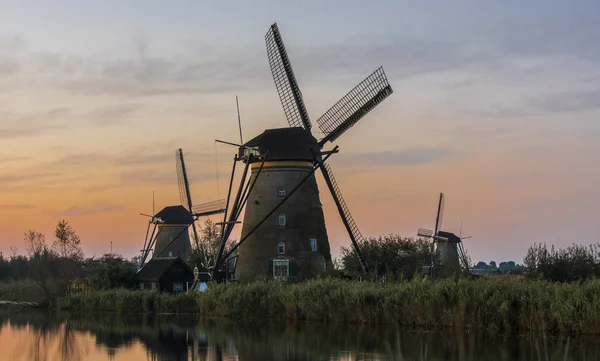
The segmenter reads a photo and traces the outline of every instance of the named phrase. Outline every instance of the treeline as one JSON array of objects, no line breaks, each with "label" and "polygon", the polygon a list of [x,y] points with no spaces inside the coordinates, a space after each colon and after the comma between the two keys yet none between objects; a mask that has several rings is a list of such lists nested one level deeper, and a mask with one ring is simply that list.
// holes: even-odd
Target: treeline
[{"label": "treeline", "polygon": [[524,259],[528,277],[536,279],[544,279],[555,282],[580,282],[596,278],[600,278],[600,243],[593,244],[589,246],[578,245],[574,244],[565,248],[556,249],[553,245],[549,249],[545,243],[539,243],[530,247]]},{"label": "treeline", "polygon": [[[0,254],[0,281],[4,284],[0,284],[0,299],[15,299],[15,290],[20,287],[30,291],[21,295],[17,300],[40,301],[45,300],[50,301],[56,298],[67,294],[74,285],[73,280],[80,279],[86,280],[82,286],[97,290],[117,288],[131,288],[134,283],[134,279],[137,268],[134,261],[125,259],[120,256],[110,254],[106,254],[98,258],[86,258],[82,250],[80,238],[67,221],[59,220],[55,232],[55,238],[52,243],[47,242],[45,235],[34,230],[30,230],[24,234],[24,240],[26,255],[19,255],[15,253],[9,257]],[[16,287],[14,282],[20,282]],[[31,287],[33,282],[36,287]]]}]

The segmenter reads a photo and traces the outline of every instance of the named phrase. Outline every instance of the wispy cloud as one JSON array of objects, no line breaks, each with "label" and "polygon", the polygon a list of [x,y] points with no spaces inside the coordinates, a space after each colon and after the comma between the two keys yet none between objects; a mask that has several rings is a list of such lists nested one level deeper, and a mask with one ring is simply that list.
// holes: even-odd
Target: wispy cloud
[{"label": "wispy cloud", "polygon": [[417,165],[431,163],[441,159],[456,156],[458,153],[454,150],[442,148],[413,148],[370,153],[346,154],[341,161],[343,164],[366,165],[378,166],[381,165]]},{"label": "wispy cloud", "polygon": [[97,206],[85,206],[87,207],[73,206],[64,210],[55,211],[54,213],[58,215],[67,217],[88,215],[95,214],[111,213],[122,209],[122,205],[101,205]]},{"label": "wispy cloud", "polygon": [[0,205],[0,210],[7,211],[14,211],[25,210],[33,208],[33,205],[27,204],[7,204],[5,205]]}]

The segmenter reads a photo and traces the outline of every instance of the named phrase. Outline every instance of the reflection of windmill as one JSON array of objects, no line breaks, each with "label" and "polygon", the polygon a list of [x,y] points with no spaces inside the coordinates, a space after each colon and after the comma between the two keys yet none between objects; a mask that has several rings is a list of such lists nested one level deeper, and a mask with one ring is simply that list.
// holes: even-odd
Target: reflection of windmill
[{"label": "reflection of windmill", "polygon": [[[225,225],[221,248],[214,266],[218,268],[239,246],[239,254],[236,263],[236,274],[246,277],[268,275],[278,279],[293,276],[300,278],[311,277],[322,272],[331,265],[331,257],[323,213],[314,172],[320,169],[363,268],[364,264],[359,245],[364,239],[351,215],[333,175],[331,168],[325,161],[328,157],[337,152],[337,147],[330,151],[320,151],[326,143],[334,141],[392,93],[383,69],[379,68],[354,88],[319,118],[317,122],[325,137],[318,141],[311,133],[312,126],[281,37],[277,25],[273,24],[265,37],[269,62],[277,90],[290,127],[266,130],[240,147],[236,161],[241,160],[245,165],[241,184]],[[244,205],[246,206],[241,240],[230,252],[223,253],[224,244]],[[252,172],[247,185],[243,185],[249,166]]]},{"label": "reflection of windmill", "polygon": [[[450,232],[441,231],[443,221],[444,205],[444,194],[440,193],[436,218],[435,226],[434,230],[419,228],[417,236],[431,239],[433,243],[433,253],[439,252],[441,265],[446,270],[450,273],[455,272],[460,270],[461,266],[465,267],[468,272],[468,265],[466,261],[466,256],[462,244],[461,238]],[[435,273],[433,258],[432,253],[432,262],[430,266],[430,273],[433,277]],[[462,228],[461,233],[462,236]]]},{"label": "reflection of windmill", "polygon": [[[139,267],[141,269],[152,250],[152,257],[180,257],[186,262],[191,253],[191,246],[188,228],[192,226],[194,237],[198,245],[202,247],[196,227],[195,221],[201,217],[223,213],[225,209],[225,199],[205,203],[194,206],[192,202],[190,188],[182,149],[177,149],[176,154],[176,167],[181,205],[166,207],[152,217],[149,222]],[[149,236],[151,225],[154,225],[152,232]],[[206,257],[206,250],[201,251]],[[206,262],[202,266],[207,267]]]}]

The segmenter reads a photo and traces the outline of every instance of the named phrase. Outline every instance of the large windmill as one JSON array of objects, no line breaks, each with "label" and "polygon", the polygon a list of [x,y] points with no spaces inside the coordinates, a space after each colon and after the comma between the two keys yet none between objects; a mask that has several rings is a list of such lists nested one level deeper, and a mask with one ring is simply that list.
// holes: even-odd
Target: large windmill
[{"label": "large windmill", "polygon": [[[182,149],[177,149],[176,154],[176,169],[181,205],[171,206],[166,207],[152,217],[149,222],[139,267],[141,270],[152,250],[152,258],[161,257],[181,257],[184,261],[188,260],[192,250],[188,228],[192,225],[193,235],[197,241],[199,237],[195,222],[201,217],[223,213],[225,209],[225,200],[223,199],[197,205],[193,205],[188,177]],[[205,259],[203,267],[209,266]],[[152,233],[148,232],[153,225]],[[201,241],[196,244],[202,246]],[[206,249],[202,254],[206,255]]]},{"label": "large windmill", "polygon": [[[432,261],[429,267],[429,272],[431,276],[447,274],[448,275],[459,272],[463,268],[468,272],[468,265],[466,261],[466,255],[463,248],[461,237],[457,236],[453,233],[441,230],[443,222],[444,206],[444,194],[440,192],[434,230],[429,229],[419,228],[417,235],[423,238],[430,239],[433,244],[433,248]],[[440,257],[440,264],[443,271],[441,274],[435,270],[433,259],[435,253],[438,253]]]},{"label": "large windmill", "polygon": [[[245,212],[240,242],[228,252],[223,252],[224,242],[214,264],[217,269],[239,247],[236,265],[236,277],[246,279],[265,276],[284,279],[291,276],[299,279],[312,277],[321,273],[331,266],[330,249],[319,192],[314,174],[316,170],[320,169],[363,268],[364,264],[359,245],[364,239],[355,222],[336,182],[331,167],[324,162],[339,149],[323,151],[324,144],[334,141],[392,93],[392,89],[381,66],[349,92],[318,119],[317,123],[324,136],[318,141],[311,132],[312,125],[277,26],[273,24],[265,37],[268,57],[276,88],[289,124],[288,128],[269,129],[242,145],[236,160],[246,163],[241,183],[234,201],[224,219],[223,243],[227,237],[245,205]],[[248,183],[243,186],[249,167],[251,171]],[[235,172],[235,161],[232,176]]]}]

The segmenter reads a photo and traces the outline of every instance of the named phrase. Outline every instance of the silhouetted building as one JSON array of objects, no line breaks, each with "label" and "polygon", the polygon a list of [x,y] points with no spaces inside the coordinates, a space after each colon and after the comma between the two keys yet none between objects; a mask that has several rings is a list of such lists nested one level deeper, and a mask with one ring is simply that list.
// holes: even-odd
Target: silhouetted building
[{"label": "silhouetted building", "polygon": [[193,272],[187,264],[179,257],[157,257],[152,259],[140,270],[136,276],[137,281],[140,289],[149,289],[172,293],[185,292],[187,288],[187,284],[192,282],[194,278]]}]

